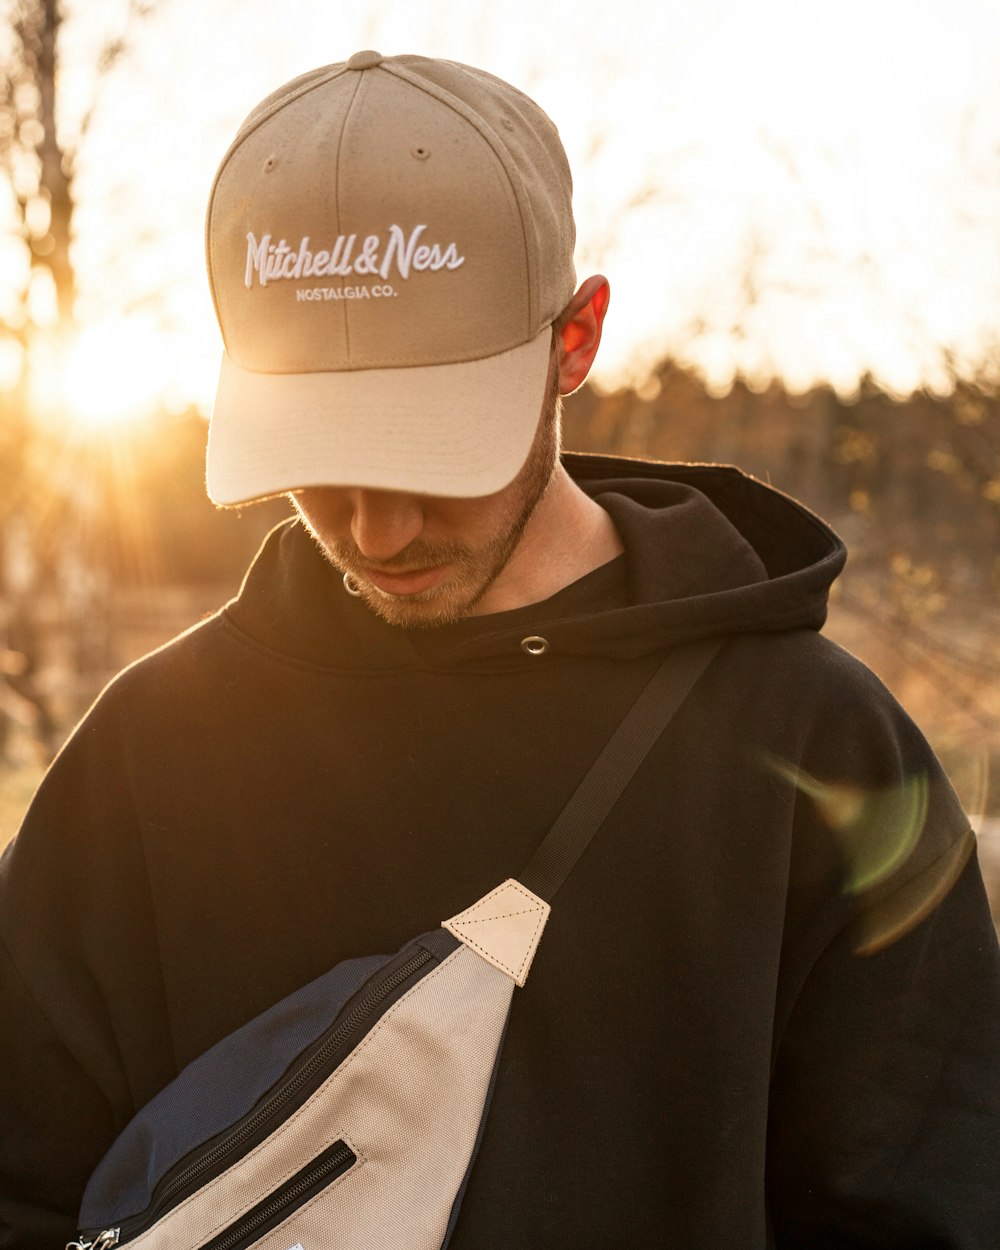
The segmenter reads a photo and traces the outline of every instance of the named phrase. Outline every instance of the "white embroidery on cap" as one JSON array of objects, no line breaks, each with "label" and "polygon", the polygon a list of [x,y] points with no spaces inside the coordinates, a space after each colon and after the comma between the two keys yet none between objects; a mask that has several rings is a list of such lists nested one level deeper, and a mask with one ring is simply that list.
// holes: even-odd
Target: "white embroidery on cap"
[{"label": "white embroidery on cap", "polygon": [[399,294],[390,284],[375,284],[370,287],[361,285],[351,285],[340,287],[298,287],[295,292],[296,300],[300,302],[379,298],[393,298]]},{"label": "white embroidery on cap", "polygon": [[428,225],[418,223],[408,236],[400,226],[392,224],[385,243],[379,234],[366,235],[358,247],[358,234],[338,235],[327,248],[311,251],[309,236],[304,236],[295,247],[282,238],[276,245],[270,233],[263,234],[259,242],[253,232],[247,232],[246,289],[253,289],[255,273],[261,287],[277,281],[336,276],[377,275],[386,280],[394,270],[399,279],[407,280],[412,272],[455,270],[464,263],[464,256],[459,255],[456,243],[426,245],[420,241]]}]

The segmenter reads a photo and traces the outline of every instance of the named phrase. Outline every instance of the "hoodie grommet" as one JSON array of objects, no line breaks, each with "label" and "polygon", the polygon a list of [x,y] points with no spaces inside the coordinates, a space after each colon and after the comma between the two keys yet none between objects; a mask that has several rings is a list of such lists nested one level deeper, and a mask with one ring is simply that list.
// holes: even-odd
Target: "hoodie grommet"
[{"label": "hoodie grommet", "polygon": [[520,644],[522,651],[531,656],[540,656],[545,654],[549,648],[549,643],[545,638],[538,636],[530,636],[523,639]]}]

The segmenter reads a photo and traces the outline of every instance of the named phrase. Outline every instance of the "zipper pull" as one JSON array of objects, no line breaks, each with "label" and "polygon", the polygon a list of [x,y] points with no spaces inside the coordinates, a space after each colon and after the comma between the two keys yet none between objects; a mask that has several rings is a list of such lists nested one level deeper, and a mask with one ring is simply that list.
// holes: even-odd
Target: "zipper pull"
[{"label": "zipper pull", "polygon": [[86,1241],[81,1236],[80,1240],[68,1243],[65,1250],[110,1250],[118,1245],[120,1233],[120,1227],[102,1231],[93,1241]]}]

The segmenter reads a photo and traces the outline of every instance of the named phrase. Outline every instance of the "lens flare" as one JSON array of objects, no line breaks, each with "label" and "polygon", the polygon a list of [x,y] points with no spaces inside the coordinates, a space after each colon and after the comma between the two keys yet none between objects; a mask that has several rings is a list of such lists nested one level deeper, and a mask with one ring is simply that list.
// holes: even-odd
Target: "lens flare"
[{"label": "lens flare", "polygon": [[930,783],[927,773],[916,774],[891,787],[867,788],[848,783],[824,781],[777,757],[767,756],[766,766],[809,798],[841,849],[844,867],[842,890],[858,903],[858,911],[850,927],[851,946],[857,955],[874,955],[908,934],[934,910],[955,883],[975,848],[975,837],[971,829],[923,868],[889,892],[875,890],[908,863],[926,826],[929,806]]},{"label": "lens flare", "polygon": [[775,757],[768,758],[771,769],[812,800],[827,826],[836,836],[844,854],[845,868],[844,889],[851,894],[859,894],[874,887],[897,871],[911,855],[925,826],[928,807],[929,785],[926,773],[917,774],[892,787],[867,789],[853,784],[821,781],[804,770]]}]

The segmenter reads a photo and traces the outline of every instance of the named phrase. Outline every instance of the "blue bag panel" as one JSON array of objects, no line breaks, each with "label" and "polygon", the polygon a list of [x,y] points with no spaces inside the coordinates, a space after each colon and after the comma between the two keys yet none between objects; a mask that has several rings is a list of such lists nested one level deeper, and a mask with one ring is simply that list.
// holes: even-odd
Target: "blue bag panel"
[{"label": "blue bag panel", "polygon": [[[240,1121],[277,1084],[297,1058],[331,1027],[344,1007],[376,972],[397,959],[398,954],[349,959],[263,1012],[189,1064],[127,1124],[91,1176],[81,1206],[79,1225],[81,1229],[106,1228],[141,1214],[149,1208],[156,1186],[168,1172],[191,1152]],[[441,960],[458,944],[449,933],[439,930],[415,940]]]}]

